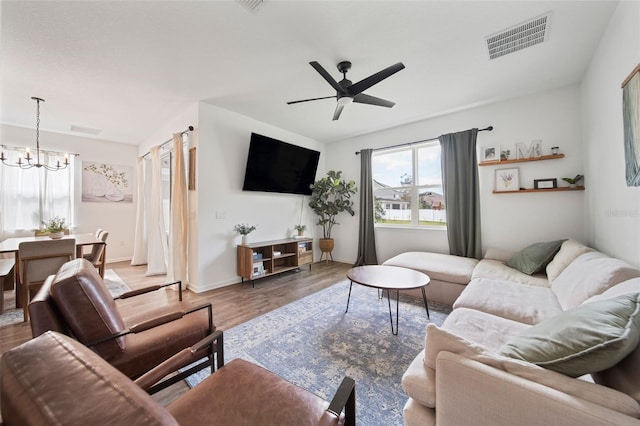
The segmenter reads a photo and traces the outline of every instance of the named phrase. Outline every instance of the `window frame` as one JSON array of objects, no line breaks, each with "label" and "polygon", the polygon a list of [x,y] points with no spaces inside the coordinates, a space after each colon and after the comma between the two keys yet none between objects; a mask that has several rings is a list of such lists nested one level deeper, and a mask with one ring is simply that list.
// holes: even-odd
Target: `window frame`
[{"label": "window frame", "polygon": [[[432,141],[414,144],[408,146],[377,150],[372,153],[373,157],[391,154],[406,151],[411,151],[411,157],[412,185],[407,185],[391,186],[387,189],[405,191],[409,190],[411,209],[411,223],[396,224],[392,223],[384,223],[374,222],[374,227],[379,228],[391,228],[396,229],[409,228],[420,229],[447,230],[446,218],[443,225],[427,224],[420,224],[419,215],[419,194],[426,192],[433,188],[442,189],[444,198],[444,187],[442,181],[442,174],[440,171],[440,183],[418,185],[414,183],[419,180],[419,160],[418,151],[423,148],[433,147],[440,144],[439,138]],[[372,166],[372,185],[375,174],[373,163]],[[391,205],[394,202],[382,201],[383,207],[387,204]],[[374,191],[374,201],[376,196]],[[446,212],[446,204],[444,210]]]}]

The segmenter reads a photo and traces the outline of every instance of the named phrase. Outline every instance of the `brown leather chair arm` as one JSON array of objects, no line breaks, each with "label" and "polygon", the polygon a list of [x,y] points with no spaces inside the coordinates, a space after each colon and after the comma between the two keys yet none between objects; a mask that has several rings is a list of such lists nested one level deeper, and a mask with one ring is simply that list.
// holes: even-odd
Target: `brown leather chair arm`
[{"label": "brown leather chair arm", "polygon": [[179,319],[186,315],[202,309],[208,309],[209,330],[213,332],[212,306],[210,303],[206,303],[184,310],[170,312],[158,317],[150,319],[134,325],[118,333],[113,334],[98,340],[87,343],[86,346],[90,347],[130,334],[139,333],[150,329]]},{"label": "brown leather chair arm", "polygon": [[355,403],[355,380],[349,377],[344,377],[338,389],[334,395],[327,410],[327,412],[333,415],[333,419],[324,415],[317,426],[322,426],[331,424],[335,424],[335,418],[339,418],[342,411],[344,410],[345,414],[345,426],[355,426],[356,422]]},{"label": "brown leather chair arm", "polygon": [[223,351],[223,333],[220,329],[190,347],[184,349],[135,380],[136,384],[146,391],[149,391],[153,385],[157,383],[169,374],[190,363],[197,361],[196,353],[208,345],[216,343],[217,349],[217,368],[224,366]]},{"label": "brown leather chair arm", "polygon": [[179,301],[183,301],[182,292],[182,285],[181,281],[175,281],[175,282],[159,285],[148,286],[146,287],[126,292],[114,298],[114,300],[121,300],[155,291],[160,289],[166,287],[178,284]]}]

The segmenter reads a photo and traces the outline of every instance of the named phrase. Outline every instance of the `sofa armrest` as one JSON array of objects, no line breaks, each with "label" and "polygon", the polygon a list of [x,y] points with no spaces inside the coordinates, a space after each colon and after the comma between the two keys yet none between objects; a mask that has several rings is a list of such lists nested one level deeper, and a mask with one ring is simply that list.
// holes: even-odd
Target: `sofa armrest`
[{"label": "sofa armrest", "polygon": [[500,426],[510,426],[516,424],[551,424],[560,426],[581,424],[598,425],[640,425],[640,420],[596,404],[494,368],[476,361],[448,352],[440,352],[437,358],[436,391],[436,421],[438,425],[466,424]]}]

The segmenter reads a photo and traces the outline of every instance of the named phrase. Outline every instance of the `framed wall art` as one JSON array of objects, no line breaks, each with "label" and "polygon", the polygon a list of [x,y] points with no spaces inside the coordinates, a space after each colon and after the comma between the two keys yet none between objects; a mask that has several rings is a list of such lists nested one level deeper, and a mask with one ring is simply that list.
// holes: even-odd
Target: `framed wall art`
[{"label": "framed wall art", "polygon": [[495,191],[498,192],[519,191],[519,168],[510,168],[508,169],[497,169],[495,172]]},{"label": "framed wall art", "polygon": [[82,161],[82,187],[81,198],[83,202],[100,202],[123,203],[132,203],[133,199],[133,167],[129,166]]},{"label": "framed wall art", "polygon": [[496,146],[484,146],[486,147],[481,147],[481,161],[484,162],[494,161],[498,161],[500,160],[499,153],[499,148]]},{"label": "framed wall art", "polygon": [[632,187],[640,186],[640,63],[622,83],[623,97],[623,121],[626,185]]}]

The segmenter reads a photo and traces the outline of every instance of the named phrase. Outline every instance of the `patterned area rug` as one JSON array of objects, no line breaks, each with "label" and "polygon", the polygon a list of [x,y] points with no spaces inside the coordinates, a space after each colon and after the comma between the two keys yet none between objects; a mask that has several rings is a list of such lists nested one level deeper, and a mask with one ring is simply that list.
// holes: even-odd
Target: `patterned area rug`
[{"label": "patterned area rug", "polygon": [[[424,346],[425,327],[430,321],[440,326],[450,311],[449,307],[429,302],[431,320],[427,318],[422,300],[400,297],[399,336],[392,336],[387,299],[378,299],[377,290],[354,284],[348,313],[344,314],[350,285],[347,280],[224,332],[225,362],[239,357],[251,361],[328,400],[332,397],[343,376],[349,375],[356,380],[357,423],[362,425],[373,426],[403,425],[402,410],[407,398],[401,388],[401,377],[410,363]],[[193,387],[208,376],[206,368],[188,378],[187,383]],[[395,295],[392,295],[392,308],[395,322]]]},{"label": "patterned area rug", "polygon": [[[4,293],[5,300],[4,311],[0,316],[0,327],[23,322],[23,313],[22,308],[16,309],[15,306],[15,290],[11,290]],[[105,272],[105,276],[104,280],[106,285],[114,298],[130,289],[122,280],[115,271],[108,269]]]}]

